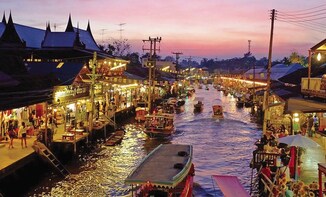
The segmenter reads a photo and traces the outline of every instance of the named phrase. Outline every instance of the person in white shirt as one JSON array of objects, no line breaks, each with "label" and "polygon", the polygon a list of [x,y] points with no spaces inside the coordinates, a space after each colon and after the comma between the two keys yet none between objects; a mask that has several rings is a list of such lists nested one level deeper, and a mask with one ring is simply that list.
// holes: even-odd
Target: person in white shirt
[{"label": "person in white shirt", "polygon": [[[23,123],[22,121],[22,124],[19,129],[19,137],[21,137],[21,145],[23,149],[24,147],[27,148],[27,144],[26,139],[27,131],[26,133],[27,128],[24,121]],[[22,145],[24,144],[25,146]]]}]

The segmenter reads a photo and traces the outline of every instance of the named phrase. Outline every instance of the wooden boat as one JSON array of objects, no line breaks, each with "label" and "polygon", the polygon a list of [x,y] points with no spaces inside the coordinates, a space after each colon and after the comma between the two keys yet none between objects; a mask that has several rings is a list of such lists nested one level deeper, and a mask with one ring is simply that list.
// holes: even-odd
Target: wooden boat
[{"label": "wooden boat", "polygon": [[192,162],[192,157],[193,151],[191,145],[171,144],[161,144],[145,157],[141,162],[130,174],[125,180],[125,183],[132,185],[132,196],[140,197],[147,196],[171,196],[190,197],[194,195],[192,193],[193,187],[194,166]]},{"label": "wooden boat", "polygon": [[154,138],[162,138],[167,137],[173,134],[174,130],[174,114],[164,113],[158,113],[156,114],[146,115],[145,118],[145,131],[144,131],[149,137]]},{"label": "wooden boat", "polygon": [[213,118],[223,119],[224,117],[223,113],[223,109],[222,106],[218,105],[214,105],[212,106],[213,110]]},{"label": "wooden boat", "polygon": [[244,100],[242,98],[238,98],[236,102],[236,106],[239,108],[242,108],[244,105]]},{"label": "wooden boat", "polygon": [[148,113],[148,108],[144,107],[136,107],[135,111],[136,113],[135,120],[139,122],[145,121],[145,115],[149,114]]},{"label": "wooden boat", "polygon": [[201,112],[203,109],[204,103],[203,105],[202,101],[198,101],[198,103],[194,105],[194,112]]},{"label": "wooden boat", "polygon": [[108,146],[113,146],[117,144],[121,143],[121,142],[123,139],[125,132],[125,131],[121,129],[122,130],[118,130],[116,131],[106,140],[105,145]]}]

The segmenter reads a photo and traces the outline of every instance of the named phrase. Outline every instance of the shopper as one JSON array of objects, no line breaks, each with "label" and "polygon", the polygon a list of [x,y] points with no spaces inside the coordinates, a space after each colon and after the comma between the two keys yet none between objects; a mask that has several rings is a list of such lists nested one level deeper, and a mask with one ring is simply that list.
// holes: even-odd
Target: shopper
[{"label": "shopper", "polygon": [[25,123],[26,122],[22,122],[22,124],[19,129],[19,133],[21,138],[21,145],[23,149],[25,144],[25,148],[27,148],[27,144],[26,140],[27,134],[26,130],[27,130]]},{"label": "shopper", "polygon": [[9,144],[9,149],[11,148],[15,148],[13,146],[13,140],[16,136],[16,133],[15,133],[13,124],[11,120],[10,119],[8,128],[7,132],[10,139]]}]

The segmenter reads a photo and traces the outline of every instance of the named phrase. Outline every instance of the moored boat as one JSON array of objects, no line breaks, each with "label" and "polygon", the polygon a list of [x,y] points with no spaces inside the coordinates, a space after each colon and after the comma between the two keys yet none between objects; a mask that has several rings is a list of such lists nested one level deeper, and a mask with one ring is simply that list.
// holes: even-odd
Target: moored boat
[{"label": "moored boat", "polygon": [[136,114],[135,119],[136,121],[141,122],[145,121],[145,115],[149,114],[148,113],[148,107],[147,109],[146,104],[142,105],[138,105],[135,110]]},{"label": "moored boat", "polygon": [[107,146],[113,146],[122,142],[125,132],[123,129],[115,131],[106,141],[105,144]]},{"label": "moored boat", "polygon": [[194,112],[202,112],[204,104],[203,105],[202,101],[197,101],[199,102],[195,104],[194,107]]},{"label": "moored boat", "polygon": [[154,138],[162,138],[167,137],[173,134],[174,130],[174,114],[164,113],[158,113],[156,114],[146,115],[145,118],[145,131],[144,131],[149,137]]},{"label": "moored boat", "polygon": [[214,105],[212,106],[213,110],[213,118],[223,119],[224,117],[223,113],[223,109],[221,105]]},{"label": "moored boat", "polygon": [[171,144],[161,144],[145,157],[139,165],[130,174],[125,180],[126,183],[136,187],[132,195],[137,197],[148,196],[176,196],[189,197],[193,196],[192,192],[193,186],[194,166],[192,162],[192,155],[193,151],[191,145]]}]

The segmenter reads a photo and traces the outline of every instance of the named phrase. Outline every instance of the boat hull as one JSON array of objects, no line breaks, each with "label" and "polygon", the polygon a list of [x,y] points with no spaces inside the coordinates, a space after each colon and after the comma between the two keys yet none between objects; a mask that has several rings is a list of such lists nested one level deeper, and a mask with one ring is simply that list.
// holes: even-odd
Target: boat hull
[{"label": "boat hull", "polygon": [[121,143],[123,139],[124,135],[124,131],[123,130],[119,130],[114,133],[106,140],[105,145],[108,146],[113,146]]},{"label": "boat hull", "polygon": [[174,132],[174,127],[170,128],[164,129],[146,128],[147,129],[143,132],[145,132],[145,134],[151,138],[162,138],[171,136]]}]

